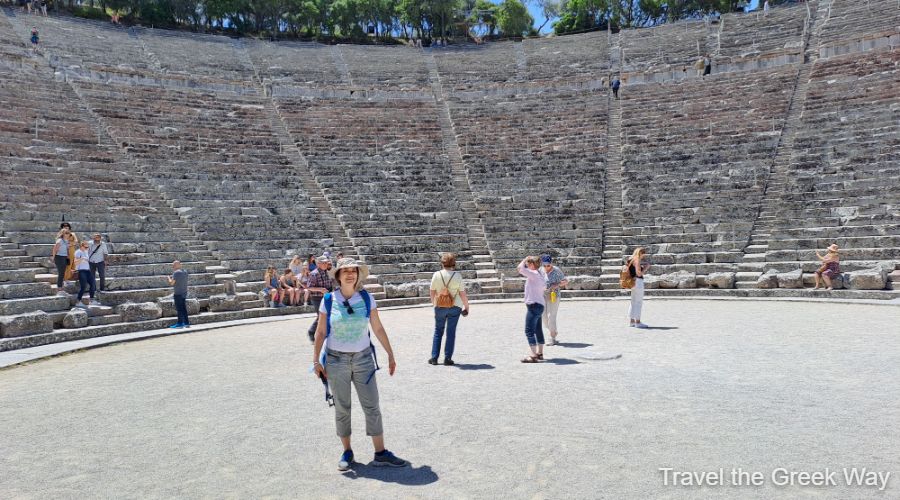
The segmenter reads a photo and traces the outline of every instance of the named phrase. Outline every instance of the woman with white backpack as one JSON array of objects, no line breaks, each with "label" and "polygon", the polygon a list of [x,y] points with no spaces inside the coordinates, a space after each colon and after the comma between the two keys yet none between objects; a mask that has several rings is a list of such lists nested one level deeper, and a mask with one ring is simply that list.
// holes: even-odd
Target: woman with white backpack
[{"label": "woman with white backpack", "polygon": [[435,272],[432,277],[430,288],[430,295],[435,313],[435,326],[431,356],[427,363],[437,365],[442,339],[446,327],[445,355],[443,364],[447,366],[455,365],[452,358],[454,352],[456,329],[460,316],[468,316],[469,304],[461,274],[455,271],[456,257],[453,253],[446,253],[441,256],[442,270]]}]

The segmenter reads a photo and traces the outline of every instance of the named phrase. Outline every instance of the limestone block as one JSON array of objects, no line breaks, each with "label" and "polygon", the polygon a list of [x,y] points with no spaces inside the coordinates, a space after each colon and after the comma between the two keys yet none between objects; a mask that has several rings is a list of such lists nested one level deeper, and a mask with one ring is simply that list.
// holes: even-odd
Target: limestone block
[{"label": "limestone block", "polygon": [[221,281],[224,287],[225,294],[230,295],[236,295],[236,283],[234,279],[226,279]]},{"label": "limestone block", "polygon": [[481,282],[474,280],[464,280],[464,285],[466,293],[469,295],[482,293],[482,286]]},{"label": "limestone block", "polygon": [[656,289],[660,288],[661,277],[656,275],[644,274],[644,286],[645,290],[650,289]]},{"label": "limestone block", "polygon": [[53,322],[51,317],[46,313],[42,311],[35,311],[13,316],[0,316],[0,337],[5,338],[53,332]]},{"label": "limestone block", "polygon": [[89,322],[89,315],[84,309],[78,308],[73,308],[63,317],[63,327],[68,329],[75,328],[81,328],[87,326]]},{"label": "limestone block", "polygon": [[804,287],[802,278],[804,277],[801,269],[796,269],[796,270],[784,273],[777,274],[777,280],[779,288],[791,288],[795,289]]},{"label": "limestone block", "polygon": [[660,276],[659,287],[666,289],[679,289],[696,288],[696,274],[688,271],[677,271],[672,273],[668,273]]},{"label": "limestone block", "polygon": [[139,303],[127,302],[116,307],[117,314],[121,315],[123,321],[130,322],[151,320],[158,319],[162,316],[162,309],[158,304],[151,302],[143,302]]},{"label": "limestone block", "polygon": [[264,270],[242,270],[240,271],[233,271],[229,274],[235,275],[234,276],[235,281],[241,283],[257,281],[262,281],[264,276]]},{"label": "limestone block", "polygon": [[419,292],[417,283],[410,283],[394,284],[386,283],[384,286],[385,293],[387,298],[406,298],[417,297]]},{"label": "limestone block", "polygon": [[571,276],[567,277],[569,283],[568,284],[567,288],[571,290],[599,290],[601,286],[600,276],[580,275],[577,276]]},{"label": "limestone block", "polygon": [[835,289],[842,289],[849,288],[844,274],[840,274],[832,278],[832,287]]},{"label": "limestone block", "polygon": [[[162,308],[162,317],[177,317],[177,312],[174,303],[173,297],[169,296],[157,299],[157,303]],[[188,298],[186,301],[186,306],[189,315],[195,315],[200,313],[200,303],[198,299],[194,298]]]},{"label": "limestone block", "polygon": [[501,285],[503,293],[520,292],[524,292],[525,278],[513,278],[503,277],[501,281]]},{"label": "limestone block", "polygon": [[705,281],[710,288],[725,289],[730,289],[734,288],[735,278],[736,276],[734,272],[714,272],[707,275]]},{"label": "limestone block", "polygon": [[762,289],[769,289],[778,288],[778,271],[774,269],[770,269],[758,278],[756,283],[756,287]]},{"label": "limestone block", "polygon": [[885,288],[887,284],[888,273],[883,267],[879,266],[874,268],[846,273],[844,274],[848,279],[850,289],[859,290],[881,290]]},{"label": "limestone block", "polygon": [[233,311],[240,310],[240,298],[236,295],[215,294],[209,297],[209,310],[212,312]]}]

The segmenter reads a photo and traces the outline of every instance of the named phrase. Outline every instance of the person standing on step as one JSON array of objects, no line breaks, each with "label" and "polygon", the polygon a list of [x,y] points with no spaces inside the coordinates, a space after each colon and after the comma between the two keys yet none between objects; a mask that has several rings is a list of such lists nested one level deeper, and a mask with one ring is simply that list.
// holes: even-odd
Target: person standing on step
[{"label": "person standing on step", "polygon": [[618,76],[615,76],[611,82],[610,86],[614,94],[614,98],[618,100],[618,92],[621,85],[621,82]]},{"label": "person standing on step", "polygon": [[79,284],[79,291],[77,297],[77,301],[78,305],[83,305],[82,300],[85,292],[89,287],[89,297],[93,302],[96,291],[96,285],[93,274],[91,273],[89,260],[90,256],[89,249],[89,245],[87,241],[82,241],[79,249],[74,253],[75,265],[78,274]]},{"label": "person standing on step", "polygon": [[79,241],[76,234],[69,229],[66,236],[68,243],[68,263],[65,274],[67,280],[73,281],[78,279],[78,272],[76,267],[75,254],[76,251],[79,247]]},{"label": "person standing on step", "polygon": [[456,328],[461,315],[466,316],[469,310],[469,304],[461,274],[455,271],[456,263],[456,256],[451,253],[445,253],[441,255],[442,269],[433,274],[430,287],[430,295],[435,314],[435,325],[431,355],[428,363],[436,366],[442,339],[446,327],[446,339],[443,364],[449,366],[454,365],[453,356],[455,345]]},{"label": "person standing on step", "polygon": [[706,76],[711,74],[711,62],[710,55],[707,53],[704,57],[704,71],[703,76]]},{"label": "person standing on step", "polygon": [[106,258],[109,253],[107,243],[102,241],[101,233],[93,233],[92,240],[89,250],[90,257],[89,258],[91,273],[96,282],[96,275],[99,274],[99,291],[105,291],[105,280]]},{"label": "person standing on step", "polygon": [[543,324],[550,332],[550,338],[545,345],[549,346],[558,345],[556,338],[558,334],[557,321],[557,314],[559,309],[561,294],[561,289],[566,287],[568,282],[564,274],[558,267],[553,265],[551,256],[547,254],[541,256],[541,262],[542,266],[540,272],[545,280],[545,288],[544,292],[545,308],[542,316]]},{"label": "person standing on step", "polygon": [[69,247],[70,243],[68,235],[70,230],[62,226],[56,237],[56,240],[52,250],[52,258],[57,270],[57,288],[58,292],[63,292],[66,277],[66,273],[69,262]]},{"label": "person standing on step", "polygon": [[168,279],[169,284],[173,286],[173,299],[178,317],[178,322],[169,327],[173,329],[190,328],[190,323],[186,303],[188,289],[189,273],[182,268],[182,263],[177,260],[173,262],[173,274]]},{"label": "person standing on step", "polygon": [[[332,266],[331,260],[327,257],[323,255],[317,259],[318,263],[317,268],[310,272],[307,284],[307,288],[313,305],[317,311],[325,294],[332,291],[335,285],[329,273]],[[316,318],[308,330],[308,337],[312,343],[319,324],[319,316],[316,314]]]},{"label": "person standing on step", "polygon": [[644,261],[646,253],[643,247],[636,247],[631,256],[626,263],[629,272],[634,281],[634,285],[631,289],[631,298],[629,310],[629,327],[634,327],[644,329],[649,327],[641,321],[642,305],[644,293],[644,275],[650,267],[649,263]]},{"label": "person standing on step", "polygon": [[525,333],[531,353],[522,359],[522,363],[536,363],[543,360],[543,345],[545,341],[541,324],[541,319],[545,306],[544,298],[545,280],[538,270],[540,266],[540,259],[535,256],[528,256],[520,262],[517,267],[518,273],[526,278],[524,290],[524,299],[527,309],[525,325]]},{"label": "person standing on step", "polygon": [[840,262],[839,248],[837,244],[832,244],[827,248],[827,252],[824,256],[816,250],[816,256],[822,263],[821,267],[814,272],[815,285],[814,289],[820,288],[820,278],[824,280],[827,290],[833,290],[833,286],[832,279],[841,274],[839,262]]},{"label": "person standing on step", "polygon": [[388,355],[388,371],[392,377],[397,369],[394,354],[386,332],[380,320],[375,299],[363,289],[368,273],[368,266],[349,258],[338,260],[332,275],[339,287],[324,296],[318,311],[319,321],[315,336],[313,369],[316,376],[327,381],[334,398],[336,429],[344,450],[339,460],[338,469],[342,471],[349,470],[354,461],[354,454],[351,447],[351,384],[355,387],[358,399],[365,415],[366,434],[371,437],[375,451],[373,466],[403,467],[409,465],[407,461],[397,457],[385,448],[376,374],[378,367],[371,335],[375,336]]},{"label": "person standing on step", "polygon": [[30,40],[33,52],[37,52],[39,43],[39,34],[37,28],[33,27],[31,31]]}]

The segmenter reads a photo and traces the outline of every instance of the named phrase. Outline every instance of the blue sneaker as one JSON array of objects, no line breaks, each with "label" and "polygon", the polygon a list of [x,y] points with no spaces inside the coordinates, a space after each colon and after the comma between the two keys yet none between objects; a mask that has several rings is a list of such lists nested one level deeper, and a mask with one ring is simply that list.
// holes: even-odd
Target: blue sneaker
[{"label": "blue sneaker", "polygon": [[409,462],[398,457],[388,450],[384,450],[379,453],[375,453],[373,464],[375,466],[400,467],[408,466]]},{"label": "blue sneaker", "polygon": [[184,324],[183,326],[181,323],[177,323],[169,327],[171,329],[179,329],[183,328]]},{"label": "blue sneaker", "polygon": [[352,450],[345,450],[342,454],[338,466],[338,471],[345,471],[349,470],[354,462],[354,455]]}]

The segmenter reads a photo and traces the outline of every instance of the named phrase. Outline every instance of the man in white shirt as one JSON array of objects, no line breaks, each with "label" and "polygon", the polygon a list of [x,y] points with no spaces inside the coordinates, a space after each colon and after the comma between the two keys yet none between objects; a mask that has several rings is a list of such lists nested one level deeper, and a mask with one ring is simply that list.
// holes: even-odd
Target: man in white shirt
[{"label": "man in white shirt", "polygon": [[105,291],[105,276],[106,258],[109,253],[107,245],[102,239],[100,233],[94,233],[92,242],[89,248],[89,265],[91,274],[95,277],[99,272],[99,291]]}]

